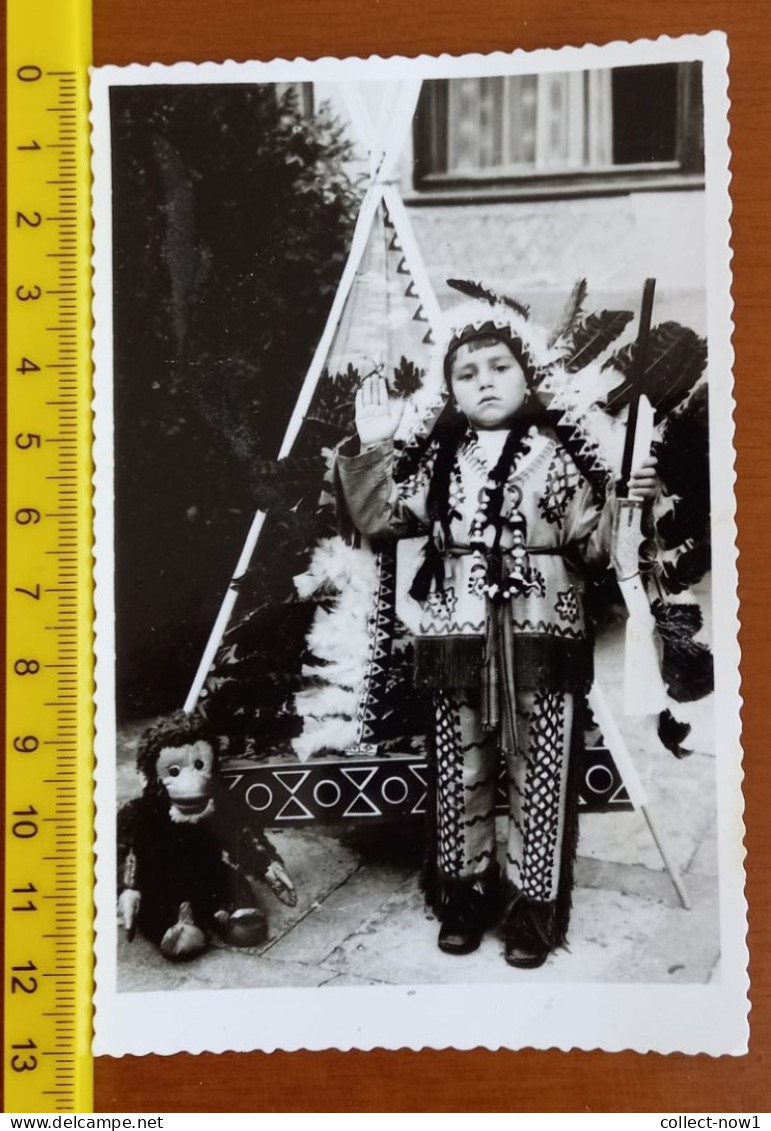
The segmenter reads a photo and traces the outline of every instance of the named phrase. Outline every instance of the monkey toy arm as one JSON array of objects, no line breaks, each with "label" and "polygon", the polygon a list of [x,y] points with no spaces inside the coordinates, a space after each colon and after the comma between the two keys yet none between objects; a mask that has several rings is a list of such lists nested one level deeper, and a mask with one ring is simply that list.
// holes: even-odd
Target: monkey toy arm
[{"label": "monkey toy arm", "polygon": [[238,859],[245,872],[249,875],[268,884],[278,899],[289,906],[295,906],[297,902],[297,893],[280,855],[261,830],[256,830],[241,826],[238,842]]},{"label": "monkey toy arm", "polygon": [[132,801],[118,811],[118,911],[127,935],[128,941],[132,941],[136,933],[138,916],[142,898],[141,893],[136,886],[138,865],[134,842],[135,805]]}]

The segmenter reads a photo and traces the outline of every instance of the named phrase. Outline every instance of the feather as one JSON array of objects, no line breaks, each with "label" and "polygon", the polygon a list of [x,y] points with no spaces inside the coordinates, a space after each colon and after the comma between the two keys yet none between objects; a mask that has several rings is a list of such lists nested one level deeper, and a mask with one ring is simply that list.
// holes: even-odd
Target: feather
[{"label": "feather", "polygon": [[664,562],[662,580],[669,593],[674,594],[680,593],[688,589],[701,580],[711,567],[711,545],[706,542],[687,548],[672,561]]},{"label": "feather", "polygon": [[563,339],[569,339],[574,325],[580,315],[587,293],[587,282],[585,278],[581,278],[575,284],[557,323],[547,339],[547,348],[552,349],[556,343]]},{"label": "feather", "polygon": [[295,696],[294,702],[299,715],[304,717],[313,716],[320,718],[345,716],[352,719],[356,709],[358,698],[358,692],[353,689],[336,686],[328,685],[318,688],[308,688]]},{"label": "feather", "polygon": [[404,399],[413,397],[421,387],[423,382],[423,371],[402,354],[399,364],[394,370],[392,382],[392,392],[397,396]]},{"label": "feather", "polygon": [[321,540],[315,548],[306,571],[293,579],[299,595],[304,599],[320,593],[335,594],[347,590],[366,594],[371,592],[376,582],[377,574],[375,563],[371,553],[349,546],[340,536]]},{"label": "feather", "polygon": [[473,299],[485,302],[491,305],[504,304],[525,319],[529,317],[529,306],[519,302],[510,296],[500,295],[486,288],[481,284],[471,280],[447,279],[447,285]]},{"label": "feather", "polygon": [[708,393],[707,383],[703,381],[698,383],[681,406],[669,415],[663,425],[661,442],[657,445],[658,473],[668,493],[681,497],[691,506],[697,505],[701,513],[709,514],[709,483],[710,477],[709,444]]},{"label": "feather", "polygon": [[[707,343],[690,329],[673,322],[666,322],[652,329],[647,344],[646,363],[641,392],[645,394],[660,416],[666,416],[685,398],[702,375],[707,359]],[[607,411],[614,414],[629,405],[632,394],[631,376],[637,346],[636,341],[626,346],[606,362],[604,368],[613,368],[623,375],[622,381],[608,396],[605,405]]]},{"label": "feather", "polygon": [[376,561],[370,552],[350,546],[341,538],[323,539],[315,548],[307,570],[293,579],[302,598],[324,598],[325,605],[318,604],[305,642],[312,661],[303,665],[301,675],[313,683],[294,696],[294,708],[303,720],[302,734],[291,743],[295,751],[302,760],[324,750],[343,751],[357,740],[356,714],[371,647],[368,625],[378,577]]},{"label": "feather", "polygon": [[327,751],[338,752],[346,750],[356,743],[357,735],[357,725],[355,720],[331,718],[321,720],[306,718],[302,735],[292,740],[292,748],[302,762],[310,757]]},{"label": "feather", "polygon": [[664,746],[680,760],[688,756],[693,752],[682,746],[682,742],[687,738],[691,731],[691,725],[687,723],[677,720],[670,710],[666,709],[659,714],[658,729],[658,737]]},{"label": "feather", "polygon": [[622,333],[633,316],[631,311],[605,311],[581,318],[575,325],[571,334],[569,351],[563,359],[563,363],[568,372],[575,373],[597,359]]},{"label": "feather", "polygon": [[695,604],[665,604],[661,601],[655,601],[652,606],[658,632],[663,646],[662,675],[669,694],[677,702],[691,702],[704,697],[714,691],[713,657],[708,647],[693,639],[703,626],[702,610]]},{"label": "feather", "polygon": [[356,392],[361,382],[361,374],[350,362],[345,372],[332,375],[325,369],[318,382],[306,415],[306,421],[312,421],[332,429],[342,437],[352,432],[354,425],[354,404]]},{"label": "feather", "polygon": [[697,496],[692,498],[676,499],[671,509],[658,520],[655,528],[663,549],[674,549],[688,543],[695,544],[709,541],[709,529],[710,517],[709,498],[705,500]]}]

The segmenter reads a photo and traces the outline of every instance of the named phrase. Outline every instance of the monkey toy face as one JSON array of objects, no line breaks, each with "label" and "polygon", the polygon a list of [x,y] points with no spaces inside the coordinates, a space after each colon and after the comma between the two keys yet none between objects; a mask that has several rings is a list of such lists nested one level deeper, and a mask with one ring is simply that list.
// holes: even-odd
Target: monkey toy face
[{"label": "monkey toy face", "polygon": [[157,776],[169,795],[171,820],[180,823],[195,823],[214,811],[213,788],[214,752],[208,741],[200,739],[187,745],[161,748],[157,762]]}]

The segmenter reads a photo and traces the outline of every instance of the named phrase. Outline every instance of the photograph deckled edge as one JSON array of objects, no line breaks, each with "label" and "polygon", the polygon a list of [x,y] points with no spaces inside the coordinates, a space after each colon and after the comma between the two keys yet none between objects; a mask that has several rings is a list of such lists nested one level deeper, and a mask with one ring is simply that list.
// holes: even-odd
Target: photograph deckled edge
[{"label": "photograph deckled edge", "polygon": [[[746,1052],[748,1000],[746,914],[743,891],[738,609],[736,581],[730,262],[727,42],[719,32],[708,36],[484,57],[307,61],[105,68],[93,72],[94,246],[95,471],[97,718],[97,940],[95,1052],[112,1055],[261,1049],[547,1047],[722,1054]],[[121,994],[116,993],[114,687],[112,371],[112,273],[109,94],[111,85],[348,79],[386,77],[395,69],[435,77],[494,73],[502,68],[549,70],[574,66],[624,65],[683,58],[704,59],[705,73],[707,247],[713,511],[714,591],[721,596],[714,609],[715,675],[719,701],[716,719],[722,966],[720,980],[705,986],[572,985],[568,984],[336,988],[334,1011],[324,997],[309,990],[190,990],[174,998],[174,1010],[167,1009],[163,994]]]}]

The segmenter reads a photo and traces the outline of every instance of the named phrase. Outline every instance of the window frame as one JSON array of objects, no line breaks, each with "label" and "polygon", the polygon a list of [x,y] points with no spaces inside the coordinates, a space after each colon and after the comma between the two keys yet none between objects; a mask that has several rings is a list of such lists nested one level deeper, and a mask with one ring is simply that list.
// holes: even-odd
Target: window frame
[{"label": "window frame", "polygon": [[555,199],[567,197],[628,194],[634,192],[683,190],[702,190],[705,184],[703,157],[703,108],[701,92],[701,62],[677,63],[676,155],[675,160],[589,168],[532,172],[522,169],[507,168],[454,171],[441,170],[448,152],[449,116],[449,79],[425,82],[413,123],[413,163],[412,190],[405,193],[406,202],[417,205],[534,199]]}]

